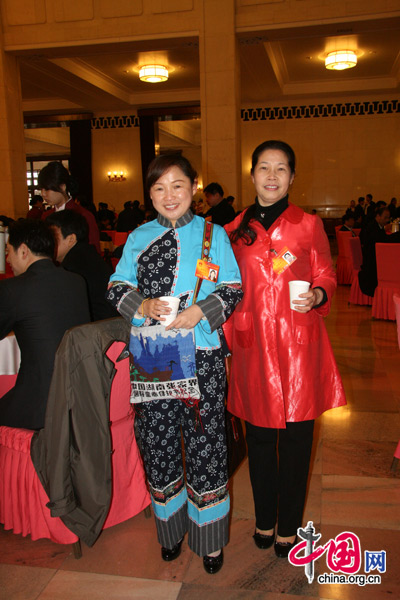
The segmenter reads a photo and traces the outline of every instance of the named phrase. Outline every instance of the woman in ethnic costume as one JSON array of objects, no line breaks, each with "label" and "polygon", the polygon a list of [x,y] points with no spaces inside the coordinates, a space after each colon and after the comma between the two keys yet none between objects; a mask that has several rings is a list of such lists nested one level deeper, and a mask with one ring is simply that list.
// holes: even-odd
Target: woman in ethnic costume
[{"label": "woman in ethnic costume", "polygon": [[[205,570],[210,573],[218,572],[224,562],[222,549],[228,542],[229,501],[224,413],[225,368],[221,325],[230,315],[242,297],[240,273],[227,235],[221,227],[214,225],[209,256],[210,263],[219,266],[218,281],[203,279],[196,302],[192,304],[197,278],[195,274],[197,262],[201,257],[205,220],[191,213],[190,206],[197,187],[197,175],[187,159],[179,155],[163,155],[154,159],[147,172],[146,185],[158,215],[156,219],[143,225],[130,234],[115,272],[111,278],[108,298],[121,314],[134,325],[160,325],[171,310],[159,297],[170,295],[181,298],[178,316],[165,330],[194,328],[196,369],[201,395],[198,405],[193,406],[181,399],[162,399],[141,403],[136,411],[136,424],[150,488],[162,558],[168,561],[179,557],[183,536],[188,530],[188,545],[197,555],[202,556]],[[186,478],[185,484],[181,446],[181,427],[185,446]]]},{"label": "woman in ethnic costume", "polygon": [[[254,540],[259,548],[266,549],[274,545],[276,556],[285,558],[295,544],[297,529],[301,526],[313,436],[314,421],[323,411],[346,404],[343,388],[323,320],[329,311],[332,297],[336,287],[336,277],[332,265],[328,240],[319,217],[308,214],[288,201],[288,191],[295,175],[295,156],[291,147],[285,142],[270,140],[257,147],[253,153],[251,175],[257,194],[255,203],[225,227],[229,234],[242,276],[244,296],[240,305],[224,327],[232,354],[232,366],[229,390],[228,407],[231,412],[246,421],[249,467],[255,506],[256,522]],[[290,308],[289,285],[290,280],[304,280],[312,283],[309,292],[301,294],[295,311]]]}]

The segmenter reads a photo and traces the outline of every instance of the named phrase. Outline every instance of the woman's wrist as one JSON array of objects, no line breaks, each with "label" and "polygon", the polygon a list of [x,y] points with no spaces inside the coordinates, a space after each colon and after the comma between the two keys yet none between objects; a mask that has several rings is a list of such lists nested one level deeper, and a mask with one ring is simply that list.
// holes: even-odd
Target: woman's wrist
[{"label": "woman's wrist", "polygon": [[144,311],[144,306],[146,302],[150,300],[150,298],[147,298],[143,300],[138,311],[139,312],[140,312],[142,318],[145,318],[147,316]]}]

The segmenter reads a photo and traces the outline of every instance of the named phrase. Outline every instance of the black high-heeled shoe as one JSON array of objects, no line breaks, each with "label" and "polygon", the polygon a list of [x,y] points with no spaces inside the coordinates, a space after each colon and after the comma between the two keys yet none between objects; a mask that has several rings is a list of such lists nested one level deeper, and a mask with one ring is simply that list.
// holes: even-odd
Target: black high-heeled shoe
[{"label": "black high-heeled shoe", "polygon": [[275,535],[273,532],[271,535],[267,535],[259,533],[260,532],[255,531],[253,537],[255,543],[258,548],[262,549],[266,549],[270,548],[273,544],[275,539]]},{"label": "black high-heeled shoe", "polygon": [[275,541],[274,547],[275,553],[278,558],[287,558],[291,549],[298,543],[297,535],[292,543],[288,542],[281,542]]},{"label": "black high-heeled shoe", "polygon": [[221,551],[219,555],[214,557],[210,556],[204,556],[203,559],[203,565],[206,572],[210,574],[214,574],[216,573],[222,568],[223,564],[223,549],[221,549]]},{"label": "black high-heeled shoe", "polygon": [[174,560],[180,556],[183,539],[183,537],[172,549],[164,548],[166,547],[161,547],[161,555],[163,560],[168,562]]}]

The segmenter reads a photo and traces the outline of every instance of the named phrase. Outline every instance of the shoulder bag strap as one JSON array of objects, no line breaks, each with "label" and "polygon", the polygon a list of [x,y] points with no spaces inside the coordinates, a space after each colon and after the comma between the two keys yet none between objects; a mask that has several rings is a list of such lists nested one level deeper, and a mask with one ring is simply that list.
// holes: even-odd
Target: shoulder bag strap
[{"label": "shoulder bag strap", "polygon": [[[209,255],[212,241],[213,225],[210,221],[205,221],[204,227],[201,256],[201,259],[207,261],[209,260]],[[196,303],[198,295],[203,279],[198,276],[194,292],[192,304]]]}]

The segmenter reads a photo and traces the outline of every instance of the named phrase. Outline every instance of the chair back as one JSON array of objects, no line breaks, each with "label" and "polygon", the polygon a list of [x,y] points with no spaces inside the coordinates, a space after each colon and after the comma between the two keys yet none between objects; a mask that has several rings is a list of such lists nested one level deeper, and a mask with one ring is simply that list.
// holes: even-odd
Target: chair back
[{"label": "chair back", "polygon": [[349,241],[348,240],[352,238],[352,234],[353,233],[349,232],[338,231],[336,235],[337,235],[338,247],[338,255],[341,256],[349,258],[351,261],[351,256],[350,252]]},{"label": "chair back", "polygon": [[114,246],[119,246],[125,244],[128,236],[128,232],[122,232],[116,231],[115,234],[113,241]]},{"label": "chair back", "polygon": [[400,295],[396,293],[395,293],[393,297],[394,302],[395,306],[395,310],[397,327],[398,343],[400,349]]},{"label": "chair back", "polygon": [[386,287],[400,288],[400,244],[384,243],[378,243],[375,245],[376,253],[378,285],[383,285]]},{"label": "chair back", "polygon": [[349,243],[350,253],[353,265],[353,269],[358,271],[361,267],[362,261],[362,252],[361,245],[359,237],[350,237],[348,243]]},{"label": "chair back", "polygon": [[113,361],[116,371],[112,383],[110,401],[110,421],[113,422],[126,417],[132,410],[130,402],[130,394],[131,390],[129,368],[129,356],[119,361],[117,360],[125,346],[124,342],[114,342],[106,352],[108,358],[109,358]]}]

